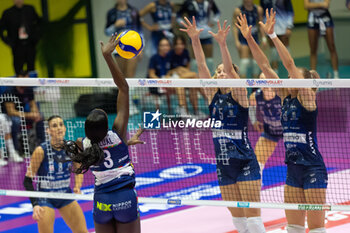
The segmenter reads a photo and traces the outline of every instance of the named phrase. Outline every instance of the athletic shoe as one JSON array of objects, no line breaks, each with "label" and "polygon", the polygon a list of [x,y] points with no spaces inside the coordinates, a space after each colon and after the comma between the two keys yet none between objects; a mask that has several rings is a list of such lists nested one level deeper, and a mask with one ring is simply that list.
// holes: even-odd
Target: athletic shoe
[{"label": "athletic shoe", "polygon": [[16,151],[12,153],[11,153],[9,157],[10,159],[10,161],[16,162],[20,163],[18,162],[23,162],[24,160]]},{"label": "athletic shoe", "polygon": [[7,161],[1,158],[0,159],[0,168],[1,166],[5,166],[9,163]]}]

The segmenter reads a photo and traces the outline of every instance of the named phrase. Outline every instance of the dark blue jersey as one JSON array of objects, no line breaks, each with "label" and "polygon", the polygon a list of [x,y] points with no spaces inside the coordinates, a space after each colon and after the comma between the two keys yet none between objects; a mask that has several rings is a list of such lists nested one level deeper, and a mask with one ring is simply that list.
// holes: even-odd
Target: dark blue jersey
[{"label": "dark blue jersey", "polygon": [[286,155],[285,162],[288,164],[298,164],[307,166],[320,165],[324,165],[323,159],[318,149],[317,139],[316,135],[317,129],[317,122],[316,124],[318,110],[313,111],[309,111],[304,108],[299,101],[297,97],[293,98],[289,95],[284,99],[282,109],[282,115],[281,120],[283,128],[283,137],[286,151]]},{"label": "dark blue jersey", "polygon": [[[134,30],[140,33],[141,33],[141,25],[138,12],[137,9],[129,5],[128,5],[127,9],[123,11],[117,10],[117,6],[108,11],[107,16],[107,22],[105,28],[105,35],[110,36],[114,33],[119,33],[126,30]],[[120,19],[124,19],[126,21],[126,25],[121,27],[115,27],[115,22]]]},{"label": "dark blue jersey", "polygon": [[[99,147],[104,151],[105,158],[103,162],[96,166],[91,166],[90,169],[95,177],[95,193],[104,193],[116,190],[131,184],[135,182],[134,170],[129,156],[128,147],[121,139],[117,133],[112,130],[109,130],[105,138],[99,143]],[[91,146],[91,141],[87,138],[83,138],[83,145],[84,149]]]},{"label": "dark blue jersey", "polygon": [[257,112],[258,110],[262,117],[263,115],[264,132],[270,135],[275,136],[282,136],[283,131],[281,123],[281,101],[280,97],[276,95],[273,99],[267,101],[264,97],[263,91],[260,89],[258,89],[255,94],[256,101],[257,107]]},{"label": "dark blue jersey", "polygon": [[155,23],[159,25],[159,30],[163,31],[164,30],[171,31],[172,27],[172,18],[173,10],[171,5],[170,2],[168,2],[164,5],[160,4],[159,1],[155,1],[156,9],[156,11],[152,13],[151,14],[154,23]]},{"label": "dark blue jersey", "polygon": [[194,16],[196,20],[197,26],[198,28],[203,29],[204,29],[202,33],[200,34],[200,38],[203,39],[211,38],[211,36],[208,32],[211,30],[209,26],[208,25],[210,21],[211,15],[211,11],[214,15],[213,20],[215,22],[219,19],[220,15],[220,12],[214,1],[215,0],[205,0],[202,2],[198,2],[195,0],[186,0],[182,5],[180,9],[177,14],[178,21],[182,21],[185,14],[187,14],[188,18],[188,19],[192,21],[192,17]]},{"label": "dark blue jersey", "polygon": [[51,146],[50,142],[45,142],[39,145],[44,151],[44,157],[42,162],[38,170],[37,174],[39,177],[38,188],[40,191],[53,192],[67,192],[70,188],[70,180],[71,174],[70,170],[72,163],[70,159],[66,154],[64,150],[57,151]]},{"label": "dark blue jersey", "polygon": [[[242,5],[240,8],[241,13],[246,15],[248,25],[251,26],[252,26],[251,33],[256,42],[258,43],[258,37],[259,29],[258,24],[259,18],[258,9],[256,5],[253,5],[253,10],[249,11]],[[239,29],[239,40],[245,44],[247,44],[242,41],[246,41],[245,40]]]},{"label": "dark blue jersey", "polygon": [[170,62],[168,56],[164,57],[163,57],[158,54],[156,54],[151,57],[148,69],[154,69],[156,74],[159,78],[162,78],[163,75],[164,77],[171,68]]},{"label": "dark blue jersey", "polygon": [[216,156],[220,158],[233,158],[249,160],[249,159],[253,159],[255,155],[248,138],[247,124],[248,122],[248,108],[243,107],[233,99],[231,93],[223,94],[218,90],[209,106],[209,110],[211,117],[222,123],[220,128],[213,129],[213,138]]},{"label": "dark blue jersey", "polygon": [[173,69],[179,67],[187,67],[190,62],[190,58],[189,53],[187,49],[184,49],[183,53],[179,55],[176,54],[174,50],[171,50],[167,55],[169,60],[171,69]]}]

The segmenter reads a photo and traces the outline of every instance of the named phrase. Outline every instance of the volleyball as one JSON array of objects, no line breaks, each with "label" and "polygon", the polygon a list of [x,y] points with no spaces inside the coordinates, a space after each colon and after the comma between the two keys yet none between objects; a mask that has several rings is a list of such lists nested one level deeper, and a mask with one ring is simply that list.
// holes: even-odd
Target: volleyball
[{"label": "volleyball", "polygon": [[126,59],[131,59],[139,55],[141,52],[143,48],[143,39],[138,32],[137,32],[133,30],[126,30],[118,35],[116,39],[116,40],[120,39],[116,47],[116,52],[117,50],[118,55]]}]

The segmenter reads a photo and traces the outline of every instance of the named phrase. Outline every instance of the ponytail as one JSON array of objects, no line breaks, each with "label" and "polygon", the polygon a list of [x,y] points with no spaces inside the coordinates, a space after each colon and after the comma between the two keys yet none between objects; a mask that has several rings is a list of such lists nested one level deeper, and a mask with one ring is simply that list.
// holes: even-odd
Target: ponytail
[{"label": "ponytail", "polygon": [[92,145],[84,150],[78,146],[76,142],[72,141],[64,141],[63,149],[65,150],[67,155],[71,158],[72,161],[81,165],[77,168],[73,170],[74,169],[70,170],[74,173],[79,174],[83,174],[87,172],[91,165],[99,165],[104,159],[104,154],[103,150],[99,147],[98,143],[92,143]]}]

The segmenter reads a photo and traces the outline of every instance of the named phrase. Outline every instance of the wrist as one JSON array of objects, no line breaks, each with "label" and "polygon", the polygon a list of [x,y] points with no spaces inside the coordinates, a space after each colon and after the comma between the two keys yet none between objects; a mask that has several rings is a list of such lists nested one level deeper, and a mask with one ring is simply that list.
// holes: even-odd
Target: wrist
[{"label": "wrist", "polygon": [[274,31],[273,33],[267,35],[271,38],[269,39],[273,39],[277,37],[277,35]]}]

